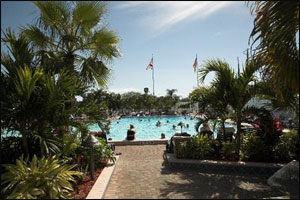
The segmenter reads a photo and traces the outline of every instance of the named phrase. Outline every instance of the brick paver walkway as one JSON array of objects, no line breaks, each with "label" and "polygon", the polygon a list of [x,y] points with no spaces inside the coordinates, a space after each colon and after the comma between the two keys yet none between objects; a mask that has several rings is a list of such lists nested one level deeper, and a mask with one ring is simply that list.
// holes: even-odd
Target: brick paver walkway
[{"label": "brick paver walkway", "polygon": [[164,162],[163,156],[165,145],[136,145],[132,146],[117,146],[115,151],[123,153],[119,158],[118,162],[107,189],[103,198],[120,198],[124,199],[131,198],[172,198],[170,199],[194,198],[261,198],[273,196],[279,196],[283,194],[273,190],[268,186],[265,179],[253,177],[215,174],[202,173],[198,171],[184,169],[180,170],[170,169]]}]

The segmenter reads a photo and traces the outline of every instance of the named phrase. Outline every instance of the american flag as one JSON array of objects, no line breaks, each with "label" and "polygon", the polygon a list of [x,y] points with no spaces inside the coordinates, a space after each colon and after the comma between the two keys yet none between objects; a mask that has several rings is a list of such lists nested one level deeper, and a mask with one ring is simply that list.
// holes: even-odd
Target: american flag
[{"label": "american flag", "polygon": [[196,57],[193,65],[194,71],[195,73],[198,67],[197,56]]},{"label": "american flag", "polygon": [[147,67],[146,70],[150,69],[153,70],[153,57],[152,57],[150,62]]}]

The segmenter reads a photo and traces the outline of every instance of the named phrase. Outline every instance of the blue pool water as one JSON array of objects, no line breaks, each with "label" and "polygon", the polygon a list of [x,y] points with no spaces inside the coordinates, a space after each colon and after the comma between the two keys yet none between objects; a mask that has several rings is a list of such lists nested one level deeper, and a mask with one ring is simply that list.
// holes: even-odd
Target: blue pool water
[{"label": "blue pool water", "polygon": [[[192,135],[196,135],[195,124],[197,123],[197,119],[181,116],[169,116],[165,117],[134,117],[122,118],[119,120],[111,120],[110,133],[107,138],[112,138],[112,140],[123,140],[126,138],[130,123],[134,125],[136,130],[135,139],[160,139],[161,133],[165,134],[167,139],[169,139],[176,133],[180,133],[181,131],[180,126],[177,126],[181,120],[184,124],[189,124],[189,127],[182,127],[182,132],[187,132]],[[97,131],[101,130],[98,125],[94,125],[90,127],[90,131]],[[161,122],[161,126],[157,127],[155,123],[159,120]],[[171,127],[176,124],[176,130]],[[214,137],[216,137],[216,130],[214,133]],[[212,123],[210,123],[211,127],[212,129]],[[166,123],[168,119],[169,123]],[[227,127],[230,124],[226,124]]]}]

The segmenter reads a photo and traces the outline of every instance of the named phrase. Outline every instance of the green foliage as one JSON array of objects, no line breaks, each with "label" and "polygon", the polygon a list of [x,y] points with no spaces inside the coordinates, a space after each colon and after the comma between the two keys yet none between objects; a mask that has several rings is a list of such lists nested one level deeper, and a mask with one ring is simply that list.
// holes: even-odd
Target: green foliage
[{"label": "green foliage", "polygon": [[249,114],[256,117],[256,119],[259,123],[256,125],[260,128],[256,131],[257,133],[257,135],[261,137],[265,144],[269,146],[273,146],[278,139],[281,130],[276,130],[280,127],[276,128],[274,125],[274,121],[273,117],[272,112],[268,110],[264,107],[259,108],[252,106],[248,107],[248,106],[244,108],[243,113],[247,115],[249,115]]},{"label": "green foliage", "polygon": [[9,192],[8,199],[30,198],[39,199],[43,199],[70,198],[70,193],[73,189],[71,183],[75,181],[74,176],[79,176],[82,174],[79,172],[70,170],[75,166],[70,166],[60,162],[55,156],[48,158],[43,157],[39,160],[35,155],[30,162],[24,160],[23,157],[19,158],[16,162],[16,165],[8,164],[4,165],[7,171],[1,177],[3,181],[2,184],[6,185],[2,190],[5,194],[5,192]]},{"label": "green foliage", "polygon": [[33,2],[40,12],[36,25],[31,25],[22,28],[22,33],[32,43],[39,62],[41,64],[46,64],[47,71],[57,73],[62,69],[62,67],[82,81],[82,84],[89,86],[106,86],[109,78],[110,70],[107,64],[120,55],[118,48],[119,39],[115,32],[107,29],[107,27],[101,27],[97,26],[102,20],[103,15],[106,11],[106,4],[102,2],[51,2],[53,1],[39,2]]},{"label": "green foliage", "polygon": [[274,159],[280,162],[288,162],[296,158],[297,155],[296,154],[297,148],[300,148],[296,146],[300,144],[299,143],[299,138],[298,134],[296,130],[295,130],[282,134],[277,144],[275,145],[273,150],[274,152]]},{"label": "green foliage", "polygon": [[[212,82],[211,87],[213,92],[214,90],[214,95],[207,95],[208,97],[204,98],[205,101],[213,105],[216,109],[216,115],[224,121],[229,115],[228,105],[233,110],[236,116],[237,126],[236,140],[237,140],[236,150],[236,154],[239,155],[240,147],[241,121],[241,114],[243,110],[246,105],[258,92],[256,88],[256,84],[257,78],[255,74],[258,68],[257,64],[252,60],[246,60],[246,64],[241,73],[238,68],[238,74],[232,69],[226,61],[223,61],[219,59],[215,59],[211,60],[207,60],[199,72],[200,76],[199,79],[202,83],[210,72],[215,72],[215,77]],[[217,99],[211,98],[207,98],[211,96]]]},{"label": "green foliage", "polygon": [[105,140],[102,138],[97,137],[97,138],[100,143],[100,145],[94,148],[95,156],[95,161],[109,161],[113,163],[114,164],[116,160],[116,158],[113,151],[107,147],[109,146],[107,145]]},{"label": "green foliage", "polygon": [[266,162],[271,160],[271,151],[270,147],[265,145],[264,141],[258,136],[253,135],[255,134],[251,134],[247,136],[245,136],[243,137],[243,141],[241,147],[241,160],[246,161]]},{"label": "green foliage", "polygon": [[78,139],[76,134],[70,133],[66,134],[64,134],[62,139],[63,145],[63,146],[60,153],[64,156],[68,157],[72,157],[76,156],[76,150],[80,147],[80,143],[79,139]]},{"label": "green foliage", "polygon": [[226,160],[230,160],[235,158],[235,148],[236,148],[234,143],[230,142],[225,142],[223,145],[222,152],[223,156]]},{"label": "green foliage", "polygon": [[[22,146],[22,142],[20,137],[15,137],[11,136],[9,137],[1,138],[1,162],[4,163],[11,163],[9,164],[15,163],[15,159],[22,155],[23,153]],[[3,130],[1,130],[1,133],[3,133]]]},{"label": "green foliage", "polygon": [[254,22],[254,26],[249,39],[253,38],[252,45],[256,44],[254,52],[254,58],[260,62],[263,74],[263,78],[268,81],[275,92],[278,99],[282,101],[289,101],[290,94],[299,94],[299,41],[297,45],[297,32],[299,35],[299,2],[295,1],[294,2],[286,1],[256,1],[251,3],[251,13],[255,15]]},{"label": "green foliage", "polygon": [[185,158],[200,159],[204,159],[209,157],[213,155],[214,151],[213,147],[212,149],[213,140],[210,139],[206,136],[200,135],[196,135],[198,136],[192,136],[189,140],[179,143],[177,149],[175,146],[176,150],[176,153],[178,158]]}]

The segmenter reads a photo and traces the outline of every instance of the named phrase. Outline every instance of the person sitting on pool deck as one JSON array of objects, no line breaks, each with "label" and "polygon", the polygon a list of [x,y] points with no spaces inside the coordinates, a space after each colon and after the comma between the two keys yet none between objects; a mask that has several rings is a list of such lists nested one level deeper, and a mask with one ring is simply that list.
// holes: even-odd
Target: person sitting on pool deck
[{"label": "person sitting on pool deck", "polygon": [[135,139],[135,135],[136,131],[134,126],[131,124],[130,123],[130,127],[127,132],[127,140],[134,140]]},{"label": "person sitting on pool deck", "polygon": [[203,126],[200,130],[200,134],[206,135],[210,138],[212,138],[213,132],[211,130],[209,126],[209,123],[208,122],[205,122],[204,121]]}]

